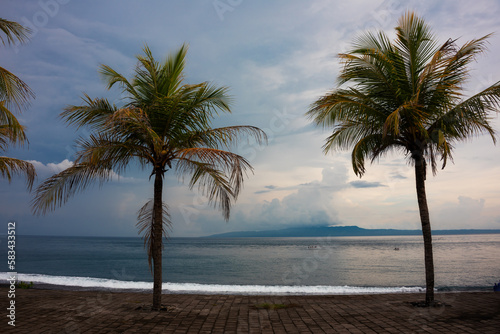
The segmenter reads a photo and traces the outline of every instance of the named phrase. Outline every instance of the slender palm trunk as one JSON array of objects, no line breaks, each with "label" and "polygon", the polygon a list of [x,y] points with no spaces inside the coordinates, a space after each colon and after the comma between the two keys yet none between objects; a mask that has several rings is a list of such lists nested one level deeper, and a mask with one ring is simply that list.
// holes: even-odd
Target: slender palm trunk
[{"label": "slender palm trunk", "polygon": [[157,170],[155,173],[154,190],[153,225],[152,234],[153,252],[152,256],[153,260],[153,277],[154,281],[153,290],[153,310],[158,310],[161,308],[162,286],[162,233],[163,229],[162,212],[163,211],[162,204],[163,176],[163,171]]},{"label": "slender palm trunk", "polygon": [[432,236],[429,213],[426,196],[425,186],[426,172],[426,163],[423,157],[419,157],[415,158],[415,166],[416,186],[419,209],[424,243],[426,286],[426,305],[430,305],[434,300],[434,269],[432,245]]}]

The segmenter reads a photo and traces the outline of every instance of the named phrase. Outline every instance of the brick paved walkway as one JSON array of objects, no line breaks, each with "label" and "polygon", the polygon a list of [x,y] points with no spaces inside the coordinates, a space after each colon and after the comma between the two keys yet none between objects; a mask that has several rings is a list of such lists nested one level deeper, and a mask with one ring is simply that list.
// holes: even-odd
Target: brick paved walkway
[{"label": "brick paved walkway", "polygon": [[[500,333],[500,293],[457,293],[437,294],[437,299],[452,306],[437,308],[420,308],[412,306],[409,302],[422,300],[424,295],[414,294],[361,295],[347,296],[253,296],[231,295],[163,295],[163,302],[169,307],[168,311],[153,312],[144,309],[152,300],[151,294],[129,293],[115,293],[91,291],[82,292],[74,291],[34,289],[24,290],[17,289],[16,294],[16,328],[9,326],[6,308],[7,303],[3,301],[0,333],[315,333]],[[0,294],[7,297],[7,288],[1,287]],[[283,308],[272,309],[273,306]]]}]

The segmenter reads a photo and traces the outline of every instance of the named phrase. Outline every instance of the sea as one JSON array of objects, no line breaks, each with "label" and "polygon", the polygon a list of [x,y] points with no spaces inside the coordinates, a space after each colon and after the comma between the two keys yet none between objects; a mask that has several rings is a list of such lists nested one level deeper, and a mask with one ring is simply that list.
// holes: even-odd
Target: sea
[{"label": "sea", "polygon": [[[172,238],[166,241],[163,253],[163,293],[234,294],[327,295],[346,294],[409,293],[424,292],[425,280],[423,240],[421,236],[365,236],[360,237],[258,238]],[[94,289],[140,291],[151,291],[153,278],[148,266],[147,255],[142,238],[100,237],[80,237],[16,236],[15,253],[15,269],[11,270],[7,268],[8,250],[7,236],[3,234],[0,238],[0,258],[4,259],[4,270],[0,270],[0,282],[6,283],[15,270],[17,274],[17,281],[32,282],[36,286],[56,285],[67,289]],[[441,235],[433,237],[436,286],[437,291],[490,291],[500,279],[500,234],[482,235]]]}]

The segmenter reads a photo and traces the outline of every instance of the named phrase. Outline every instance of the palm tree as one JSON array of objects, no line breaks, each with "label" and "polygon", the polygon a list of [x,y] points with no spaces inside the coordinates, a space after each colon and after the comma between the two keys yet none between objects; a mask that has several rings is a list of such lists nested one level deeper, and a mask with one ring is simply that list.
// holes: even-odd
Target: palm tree
[{"label": "palm tree", "polygon": [[[27,84],[15,75],[4,68],[0,66],[0,151],[6,151],[10,145],[23,145],[27,140],[25,129],[19,122],[15,116],[11,111],[11,107],[15,107],[19,112],[29,105],[29,99],[34,98],[34,94]],[[20,174],[25,174],[27,179],[28,186],[31,190],[36,175],[36,171],[31,163],[18,159],[0,156],[0,175],[6,178],[10,182],[13,175]],[[17,23],[0,18],[0,31],[4,34],[0,34],[0,40],[3,45],[15,43],[17,40],[21,43],[25,42],[28,38],[29,30]]]},{"label": "palm tree", "polygon": [[[424,242],[426,282],[426,306],[434,303],[434,272],[431,229],[425,187],[427,167],[429,163],[434,175],[437,170],[437,159],[441,157],[443,169],[452,155],[454,145],[475,135],[489,134],[495,143],[495,132],[490,123],[490,111],[497,111],[500,101],[500,81],[467,99],[463,94],[463,88],[468,75],[467,67],[485,48],[487,36],[469,41],[460,47],[451,39],[439,45],[427,24],[412,12],[407,12],[400,19],[396,28],[396,37],[393,42],[382,32],[375,34],[368,32],[355,41],[352,51],[339,55],[343,65],[339,79],[339,87],[315,101],[306,114],[318,125],[333,128],[333,133],[327,138],[323,148],[325,153],[335,150],[352,149],[352,164],[354,172],[361,177],[365,171],[365,157],[373,161],[392,151],[402,152],[415,169],[417,196]],[[349,87],[341,86],[350,83]]]},{"label": "palm tree", "polygon": [[266,139],[265,133],[253,126],[235,126],[212,129],[211,122],[219,112],[230,112],[229,101],[226,87],[218,87],[206,82],[192,85],[184,83],[184,71],[187,48],[184,44],[177,52],[169,55],[163,63],[156,62],[148,46],[144,47],[144,55],[137,56],[138,62],[133,79],[129,80],[108,66],[102,64],[100,71],[109,89],[117,83],[127,97],[127,103],[122,108],[111,104],[105,99],[92,99],[85,94],[83,106],[68,106],[61,115],[66,122],[77,127],[88,127],[93,133],[86,139],[82,138],[78,140],[79,150],[73,166],[49,178],[37,188],[33,204],[35,213],[42,214],[65,203],[71,195],[83,189],[93,181],[105,182],[110,179],[112,172],[123,173],[131,162],[136,161],[144,168],[148,168],[154,180],[154,197],[140,209],[138,215],[139,232],[143,232],[145,245],[148,250],[148,260],[154,276],[153,297],[153,309],[158,310],[161,306],[162,264],[163,239],[170,223],[168,208],[162,201],[165,173],[172,168],[182,180],[186,174],[190,175],[189,188],[196,186],[208,197],[209,201],[221,210],[225,219],[229,219],[230,207],[240,192],[246,172],[253,169],[248,161],[241,156],[225,150],[237,142],[240,134],[252,135],[260,143]]}]

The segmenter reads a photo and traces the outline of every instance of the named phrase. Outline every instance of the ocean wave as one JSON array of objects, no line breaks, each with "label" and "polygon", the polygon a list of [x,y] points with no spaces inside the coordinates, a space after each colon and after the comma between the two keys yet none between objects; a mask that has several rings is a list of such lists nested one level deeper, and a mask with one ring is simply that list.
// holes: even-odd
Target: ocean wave
[{"label": "ocean wave", "polygon": [[[167,282],[162,285],[163,293],[226,294],[257,295],[342,295],[369,294],[404,293],[419,293],[426,290],[421,287],[367,287],[345,286],[332,286],[320,285],[312,286],[258,285],[233,285],[211,284],[187,283],[171,283]],[[152,290],[153,282],[125,281],[110,279],[87,277],[63,276],[56,276],[37,274],[26,274],[18,273],[17,277],[17,281],[30,282],[41,284],[47,284],[71,287],[120,290],[138,290],[147,291]],[[12,273],[0,272],[0,282],[7,283]]]}]

